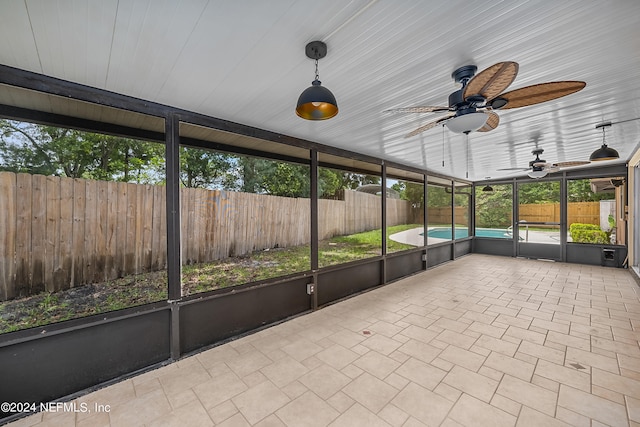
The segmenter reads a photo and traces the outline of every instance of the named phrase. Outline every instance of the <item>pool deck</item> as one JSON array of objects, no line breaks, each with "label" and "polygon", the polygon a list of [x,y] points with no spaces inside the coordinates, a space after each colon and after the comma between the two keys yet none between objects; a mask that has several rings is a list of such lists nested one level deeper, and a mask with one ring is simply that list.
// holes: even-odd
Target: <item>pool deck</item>
[{"label": "pool deck", "polygon": [[[423,235],[424,231],[424,227],[419,227],[393,234],[389,236],[390,239],[396,242],[410,245],[420,247],[424,245]],[[539,231],[533,231],[529,230],[527,234],[524,230],[520,230],[520,235],[522,242],[556,244],[560,244],[559,237],[559,233],[555,232]],[[432,237],[428,237],[428,245],[431,245],[452,240]],[[436,228],[442,228],[440,227],[427,227],[427,231]]]}]

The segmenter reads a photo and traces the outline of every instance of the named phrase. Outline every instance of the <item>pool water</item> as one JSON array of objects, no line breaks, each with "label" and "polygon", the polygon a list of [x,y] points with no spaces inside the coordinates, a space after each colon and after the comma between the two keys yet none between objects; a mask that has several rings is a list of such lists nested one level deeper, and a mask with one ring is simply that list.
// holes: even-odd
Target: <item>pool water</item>
[{"label": "pool water", "polygon": [[[476,228],[476,237],[482,237],[510,239],[513,237],[504,229],[486,229]],[[451,239],[452,229],[448,227],[443,227],[441,228],[435,228],[427,231],[427,235],[430,237],[445,239]],[[467,228],[455,228],[455,239],[469,237],[469,233]]]}]

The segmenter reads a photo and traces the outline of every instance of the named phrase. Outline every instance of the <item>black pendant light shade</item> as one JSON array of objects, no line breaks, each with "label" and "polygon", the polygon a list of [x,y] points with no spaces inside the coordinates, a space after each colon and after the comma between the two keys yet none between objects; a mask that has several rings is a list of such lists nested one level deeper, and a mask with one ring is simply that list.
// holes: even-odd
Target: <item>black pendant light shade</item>
[{"label": "black pendant light shade", "polygon": [[591,154],[589,160],[592,161],[597,161],[614,160],[619,158],[619,153],[615,149],[608,147],[605,141],[605,131],[606,127],[609,127],[613,124],[610,122],[600,124],[596,125],[596,129],[602,128],[603,132],[603,139],[602,146]]},{"label": "black pendant light shade", "polygon": [[481,191],[486,192],[492,192],[494,191],[492,187],[489,185],[487,185],[481,189],[483,190]]},{"label": "black pendant light shade", "polygon": [[604,143],[602,146],[591,154],[589,160],[592,161],[596,161],[613,160],[619,158],[619,153],[614,149],[609,147]]},{"label": "black pendant light shade", "polygon": [[338,112],[338,107],[335,97],[330,90],[322,86],[320,80],[314,80],[311,86],[302,92],[297,102],[296,113],[299,117],[309,120],[324,120],[334,117]]},{"label": "black pendant light shade", "polygon": [[303,119],[312,120],[325,120],[334,117],[338,112],[338,107],[335,97],[330,90],[322,86],[319,80],[318,65],[318,60],[325,57],[327,52],[326,44],[320,41],[314,41],[307,44],[305,50],[307,57],[315,60],[316,71],[315,78],[310,87],[303,91],[298,100],[296,108],[296,114]]}]

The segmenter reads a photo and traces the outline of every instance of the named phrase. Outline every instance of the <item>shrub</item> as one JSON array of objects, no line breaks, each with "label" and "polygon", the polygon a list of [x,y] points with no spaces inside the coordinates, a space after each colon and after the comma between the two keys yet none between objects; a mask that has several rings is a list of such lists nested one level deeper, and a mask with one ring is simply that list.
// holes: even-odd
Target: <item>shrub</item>
[{"label": "shrub", "polygon": [[602,231],[599,226],[593,224],[572,223],[569,230],[573,242],[578,243],[605,244],[610,244],[610,239],[606,232]]}]

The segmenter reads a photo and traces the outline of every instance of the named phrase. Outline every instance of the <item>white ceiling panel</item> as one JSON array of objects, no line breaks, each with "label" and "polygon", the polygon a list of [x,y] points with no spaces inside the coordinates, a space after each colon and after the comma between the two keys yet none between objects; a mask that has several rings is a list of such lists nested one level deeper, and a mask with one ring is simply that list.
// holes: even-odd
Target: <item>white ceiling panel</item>
[{"label": "white ceiling panel", "polygon": [[[0,1],[0,36],[11,41],[0,46],[0,63],[313,141],[461,178],[480,179],[512,176],[517,172],[497,170],[528,165],[536,146],[544,149],[543,159],[553,162],[585,159],[602,144],[602,132],[594,127],[602,121],[615,122],[607,131],[607,143],[621,153],[620,163],[629,158],[640,143],[640,3],[636,0],[532,0],[528,1],[462,0],[327,0],[320,2],[308,0],[128,0],[48,1]],[[459,66],[476,65],[479,72],[502,60],[519,62],[519,74],[508,90],[550,81],[581,80],[588,84],[584,90],[557,100],[511,110],[499,110],[500,126],[491,132],[470,134],[468,148],[465,137],[438,126],[412,138],[405,138],[406,133],[439,117],[437,113],[388,113],[383,110],[418,105],[448,105],[448,95],[459,88],[450,75]],[[328,56],[319,62],[320,80],[335,94],[341,111],[334,119],[318,122],[304,121],[293,112],[298,96],[314,79],[314,63],[304,55],[305,44],[320,39],[328,44]]]}]

